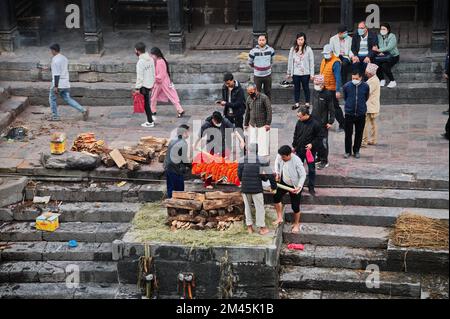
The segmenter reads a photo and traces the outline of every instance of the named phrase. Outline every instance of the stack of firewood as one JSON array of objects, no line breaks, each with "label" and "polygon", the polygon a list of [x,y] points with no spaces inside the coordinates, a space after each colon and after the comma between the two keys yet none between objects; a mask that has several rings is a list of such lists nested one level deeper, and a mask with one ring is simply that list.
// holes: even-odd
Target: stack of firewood
[{"label": "stack of firewood", "polygon": [[93,133],[86,133],[78,135],[72,147],[72,151],[81,152],[86,152],[100,156],[103,164],[107,167],[112,167],[116,166],[120,168],[126,168],[132,171],[138,170],[142,164],[150,164],[153,160],[157,160],[160,162],[164,162],[167,151],[169,140],[164,138],[158,138],[150,136],[141,138],[139,144],[134,146],[127,146],[122,149],[116,149],[112,150],[107,147],[104,141],[101,140],[97,141]]},{"label": "stack of firewood", "polygon": [[209,229],[226,230],[230,228],[235,222],[241,222],[244,218],[244,205],[242,195],[238,192],[229,193],[219,192],[210,192],[203,194],[192,192],[173,192],[173,199],[167,199],[164,203],[167,208],[168,216],[166,223],[173,230],[182,229],[205,230]]}]

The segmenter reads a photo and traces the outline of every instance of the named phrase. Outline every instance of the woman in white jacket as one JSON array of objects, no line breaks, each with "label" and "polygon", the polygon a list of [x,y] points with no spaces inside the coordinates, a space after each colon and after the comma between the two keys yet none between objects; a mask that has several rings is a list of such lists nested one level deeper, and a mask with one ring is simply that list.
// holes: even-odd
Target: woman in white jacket
[{"label": "woman in white jacket", "polygon": [[292,77],[294,84],[294,94],[295,104],[292,108],[294,111],[300,107],[300,97],[302,86],[305,96],[305,106],[309,107],[311,96],[309,85],[310,80],[314,80],[314,53],[310,46],[307,45],[306,33],[299,33],[296,38],[295,45],[291,48],[288,61],[288,65],[287,78]]}]

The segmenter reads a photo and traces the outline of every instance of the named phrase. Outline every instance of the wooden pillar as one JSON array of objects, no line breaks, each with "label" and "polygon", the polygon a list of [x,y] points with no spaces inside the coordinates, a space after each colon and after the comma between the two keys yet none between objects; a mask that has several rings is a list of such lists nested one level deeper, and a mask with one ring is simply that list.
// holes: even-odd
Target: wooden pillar
[{"label": "wooden pillar", "polygon": [[253,32],[255,45],[256,45],[258,37],[263,34],[267,34],[266,8],[266,0],[252,0],[252,4],[253,24]]},{"label": "wooden pillar", "polygon": [[433,3],[432,29],[432,39],[431,48],[432,52],[440,53],[441,52],[447,52],[447,40],[448,18],[448,0],[434,0]]},{"label": "wooden pillar", "polygon": [[354,23],[353,19],[354,13],[354,1],[352,0],[341,0],[341,13],[340,22],[347,27],[348,31],[351,32],[353,31]]},{"label": "wooden pillar", "polygon": [[0,51],[4,51],[11,52],[18,48],[19,44],[19,33],[17,27],[16,15],[15,8],[13,0],[0,0]]},{"label": "wooden pillar", "polygon": [[99,10],[97,0],[82,0],[82,6],[83,20],[84,32],[85,54],[103,54],[104,50],[103,44],[104,44],[103,38],[102,27],[99,18]]},{"label": "wooden pillar", "polygon": [[183,54],[185,50],[186,46],[186,41],[184,31],[183,0],[167,0],[168,11],[169,33],[169,49],[171,54]]}]

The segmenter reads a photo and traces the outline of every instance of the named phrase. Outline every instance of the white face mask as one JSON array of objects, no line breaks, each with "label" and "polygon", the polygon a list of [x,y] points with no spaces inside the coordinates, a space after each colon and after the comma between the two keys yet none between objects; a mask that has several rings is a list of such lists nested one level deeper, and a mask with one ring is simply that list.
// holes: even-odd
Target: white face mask
[{"label": "white face mask", "polygon": [[327,60],[331,59],[331,54],[324,54],[324,58]]},{"label": "white face mask", "polygon": [[357,86],[361,83],[361,80],[352,80],[352,83]]},{"label": "white face mask", "polygon": [[314,85],[314,90],[317,91],[322,91],[322,86],[316,85]]},{"label": "white face mask", "polygon": [[386,36],[388,33],[388,31],[386,30],[381,30],[380,33],[382,36]]}]

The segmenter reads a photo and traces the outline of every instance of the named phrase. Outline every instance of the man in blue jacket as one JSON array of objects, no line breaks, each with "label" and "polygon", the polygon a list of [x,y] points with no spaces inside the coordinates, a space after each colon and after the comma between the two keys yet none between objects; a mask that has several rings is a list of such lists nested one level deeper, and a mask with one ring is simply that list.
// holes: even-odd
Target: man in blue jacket
[{"label": "man in blue jacket", "polygon": [[[369,97],[370,89],[367,83],[363,82],[363,75],[360,70],[356,69],[352,73],[352,81],[345,84],[343,90],[345,102],[345,158],[348,159],[352,154],[352,145],[353,143],[353,154],[358,160],[360,157],[360,150],[362,142],[365,125],[365,119],[367,111],[367,101]],[[355,139],[352,144],[354,126],[355,128]]]}]

